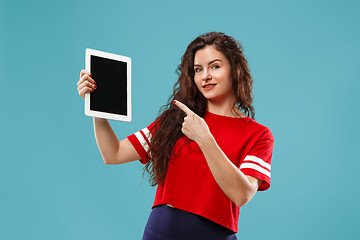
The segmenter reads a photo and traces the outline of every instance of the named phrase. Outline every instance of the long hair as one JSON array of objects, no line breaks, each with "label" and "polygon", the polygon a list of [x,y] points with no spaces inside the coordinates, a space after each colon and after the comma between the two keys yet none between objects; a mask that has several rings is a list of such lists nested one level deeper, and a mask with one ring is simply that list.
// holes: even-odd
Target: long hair
[{"label": "long hair", "polygon": [[207,100],[199,91],[194,82],[194,56],[197,51],[208,46],[212,46],[226,56],[231,65],[233,84],[236,102],[233,107],[243,111],[246,116],[255,119],[255,111],[252,105],[252,85],[253,81],[249,71],[248,64],[243,54],[241,44],[232,37],[219,32],[211,32],[198,37],[190,43],[181,59],[181,63],[178,67],[177,72],[179,77],[173,88],[173,92],[169,99],[167,104],[160,109],[160,113],[152,130],[151,146],[148,151],[151,160],[145,165],[144,172],[148,172],[150,177],[149,181],[152,186],[164,182],[166,176],[169,160],[173,153],[172,151],[176,141],[184,135],[181,130],[185,113],[174,104],[172,100],[178,100],[186,105],[195,113],[201,117],[204,117],[207,107]]}]

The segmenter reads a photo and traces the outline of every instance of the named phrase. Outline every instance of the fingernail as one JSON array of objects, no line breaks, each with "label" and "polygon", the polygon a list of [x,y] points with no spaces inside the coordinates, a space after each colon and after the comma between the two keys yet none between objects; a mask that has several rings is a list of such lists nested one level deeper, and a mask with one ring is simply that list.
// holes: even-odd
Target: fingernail
[{"label": "fingernail", "polygon": [[95,85],[94,88],[95,89],[98,87]]},{"label": "fingernail", "polygon": [[176,101],[174,99],[173,101],[174,105]]}]

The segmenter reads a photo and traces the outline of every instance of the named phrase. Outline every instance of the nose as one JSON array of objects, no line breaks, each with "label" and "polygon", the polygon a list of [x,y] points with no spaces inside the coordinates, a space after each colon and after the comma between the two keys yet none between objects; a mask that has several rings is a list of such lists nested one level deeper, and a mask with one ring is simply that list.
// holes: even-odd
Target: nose
[{"label": "nose", "polygon": [[211,80],[212,77],[211,76],[210,72],[208,70],[204,70],[203,72],[202,81],[206,81]]}]

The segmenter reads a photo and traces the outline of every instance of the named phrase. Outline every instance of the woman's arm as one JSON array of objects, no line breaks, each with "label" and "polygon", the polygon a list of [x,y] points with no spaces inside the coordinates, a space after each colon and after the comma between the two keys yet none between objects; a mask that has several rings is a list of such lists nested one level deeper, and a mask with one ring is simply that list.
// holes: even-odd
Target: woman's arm
[{"label": "woman's arm", "polygon": [[210,134],[201,140],[197,142],[203,153],[210,169],[217,183],[227,196],[239,207],[243,206],[250,201],[255,194],[262,180],[260,180],[251,176],[247,176],[242,173],[228,158],[223,152],[218,145],[215,140],[209,131]]},{"label": "woman's arm", "polygon": [[[108,164],[119,164],[136,160],[140,159],[140,157],[128,139],[125,139],[119,142],[108,121],[109,120],[94,117],[93,119],[95,136],[96,141],[101,154],[105,163]],[[77,84],[78,88],[79,95],[84,99],[87,92],[91,92],[95,91],[96,87],[96,83],[91,77],[91,73],[85,70],[81,70],[80,74],[80,78]]]},{"label": "woman's arm", "polygon": [[140,159],[140,157],[135,149],[127,138],[121,141],[119,141],[111,127],[107,119],[93,118],[95,138],[99,149],[105,163],[108,164],[120,164],[133,161]]},{"label": "woman's arm", "polygon": [[203,153],[214,178],[217,183],[223,191],[239,208],[249,202],[256,192],[261,182],[259,179],[249,176],[244,175],[227,157],[220,148],[211,134],[204,119],[203,119],[194,113],[185,105],[175,100],[175,104],[181,108],[187,115],[184,120],[182,130],[185,135],[196,142],[197,142]]}]

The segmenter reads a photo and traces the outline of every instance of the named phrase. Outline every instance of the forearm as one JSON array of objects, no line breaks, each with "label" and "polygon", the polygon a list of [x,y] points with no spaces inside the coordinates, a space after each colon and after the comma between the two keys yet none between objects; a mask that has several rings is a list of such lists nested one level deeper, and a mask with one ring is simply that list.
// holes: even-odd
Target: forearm
[{"label": "forearm", "polygon": [[107,164],[111,164],[112,160],[114,159],[119,150],[119,141],[111,127],[108,121],[109,120],[94,117],[93,119],[94,127],[95,138],[99,149],[105,163]]},{"label": "forearm", "polygon": [[227,196],[239,207],[244,205],[254,196],[261,181],[256,178],[250,176],[246,176],[230,161],[217,144],[210,131],[204,119],[200,117],[182,103],[174,99],[175,106],[176,105],[186,113],[181,131],[190,139],[195,141],[200,147],[205,157],[211,172],[216,182]]},{"label": "forearm", "polygon": [[205,157],[211,172],[215,180],[220,187],[223,191],[236,205],[240,207],[246,204],[254,195],[256,191],[254,187],[247,177],[232,163],[220,148],[217,144],[214,138],[210,135],[198,142],[199,145]]}]

